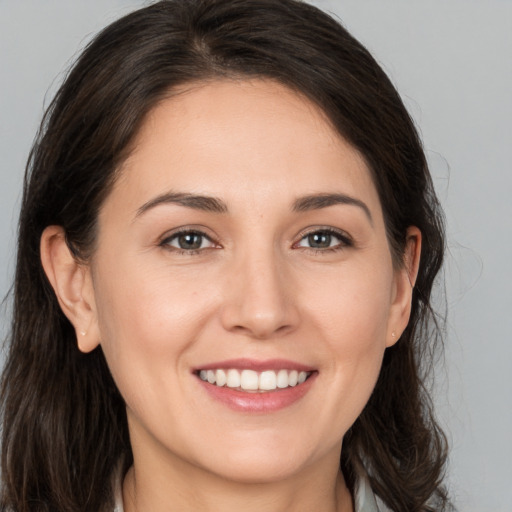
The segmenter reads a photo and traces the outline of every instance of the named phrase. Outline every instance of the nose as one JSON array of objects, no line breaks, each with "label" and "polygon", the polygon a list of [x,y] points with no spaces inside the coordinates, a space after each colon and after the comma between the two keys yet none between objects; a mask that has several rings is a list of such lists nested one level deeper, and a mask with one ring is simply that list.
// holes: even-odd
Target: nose
[{"label": "nose", "polygon": [[293,282],[285,263],[270,250],[265,254],[260,253],[241,256],[230,272],[230,278],[225,282],[224,299],[221,315],[221,320],[224,328],[231,332],[236,332],[252,338],[261,340],[283,335],[292,331],[297,327],[299,320],[299,313],[293,291]]}]

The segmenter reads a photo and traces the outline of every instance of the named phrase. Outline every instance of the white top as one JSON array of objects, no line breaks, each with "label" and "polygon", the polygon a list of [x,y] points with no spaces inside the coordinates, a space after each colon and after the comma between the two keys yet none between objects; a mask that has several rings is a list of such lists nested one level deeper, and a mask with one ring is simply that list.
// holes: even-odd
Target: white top
[{"label": "white top", "polygon": [[[373,492],[366,477],[362,477],[358,479],[355,487],[354,500],[355,512],[380,512]],[[115,495],[116,504],[114,512],[124,512],[121,481],[119,480],[116,486]]]}]

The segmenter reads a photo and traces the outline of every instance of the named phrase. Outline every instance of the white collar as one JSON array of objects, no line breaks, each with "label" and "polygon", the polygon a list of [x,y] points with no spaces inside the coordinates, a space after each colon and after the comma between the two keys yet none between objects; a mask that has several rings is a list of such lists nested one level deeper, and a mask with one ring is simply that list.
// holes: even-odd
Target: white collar
[{"label": "white collar", "polygon": [[354,498],[354,504],[355,512],[379,512],[375,496],[372,490],[366,475],[359,475],[355,485]]}]

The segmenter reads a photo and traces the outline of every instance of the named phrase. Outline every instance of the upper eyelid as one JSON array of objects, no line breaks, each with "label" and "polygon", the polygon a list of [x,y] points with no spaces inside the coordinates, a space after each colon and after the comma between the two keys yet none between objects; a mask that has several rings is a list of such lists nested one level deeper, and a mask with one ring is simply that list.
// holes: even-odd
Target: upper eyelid
[{"label": "upper eyelid", "polygon": [[336,235],[353,243],[353,237],[349,233],[344,230],[330,226],[312,226],[303,230],[297,235],[296,240],[299,241],[308,236],[317,232],[327,232],[331,234]]},{"label": "upper eyelid", "polygon": [[159,238],[160,242],[163,242],[169,239],[182,234],[187,233],[193,233],[198,234],[203,236],[214,243],[218,243],[217,239],[214,235],[207,233],[207,228],[200,226],[184,226],[167,231]]}]

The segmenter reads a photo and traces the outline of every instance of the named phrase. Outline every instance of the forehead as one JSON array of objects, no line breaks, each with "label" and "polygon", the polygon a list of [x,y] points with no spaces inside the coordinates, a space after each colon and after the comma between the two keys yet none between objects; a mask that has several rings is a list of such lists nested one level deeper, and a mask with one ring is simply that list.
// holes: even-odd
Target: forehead
[{"label": "forehead", "polygon": [[226,80],[194,84],[173,93],[150,111],[135,139],[132,152],[121,168],[119,183],[114,187],[141,200],[168,189],[213,195],[223,198],[227,201],[251,200],[256,204],[269,194],[277,192],[283,199],[310,193],[337,191],[365,196],[365,200],[378,205],[378,197],[368,168],[362,155],[338,134],[322,111],[305,97],[274,81],[257,79],[240,81]]}]

